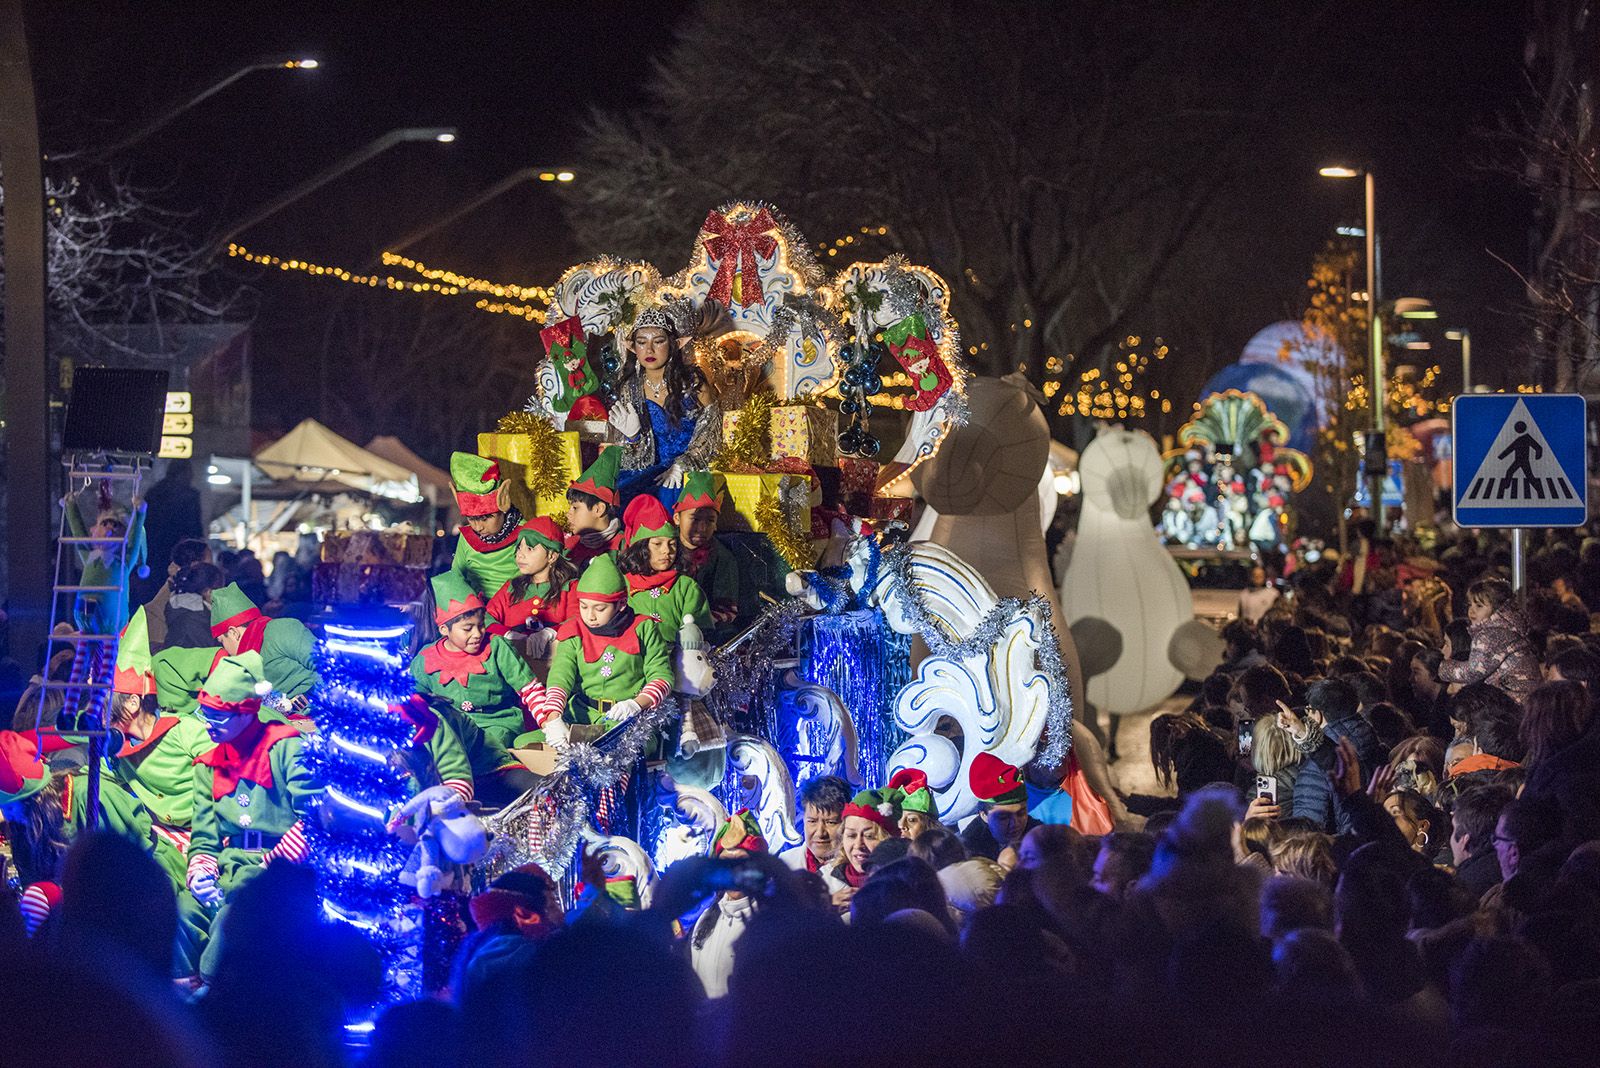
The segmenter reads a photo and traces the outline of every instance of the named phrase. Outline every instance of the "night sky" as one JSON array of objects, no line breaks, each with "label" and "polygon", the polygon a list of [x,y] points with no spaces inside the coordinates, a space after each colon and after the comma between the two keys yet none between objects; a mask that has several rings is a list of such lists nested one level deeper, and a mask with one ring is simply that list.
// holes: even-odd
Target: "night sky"
[{"label": "night sky", "polygon": [[[60,151],[115,139],[188,90],[262,54],[302,52],[323,62],[319,71],[255,73],[184,116],[119,161],[139,183],[160,188],[160,201],[191,213],[196,233],[215,233],[260,203],[395,126],[449,125],[461,130],[455,145],[415,144],[392,151],[239,238],[259,250],[352,267],[520,166],[572,163],[586,111],[641,103],[650,63],[691,8],[683,3],[500,4],[142,3],[138,6],[43,2],[33,7],[34,56],[47,148]],[[1299,311],[1309,259],[1335,225],[1359,219],[1360,186],[1317,179],[1317,162],[1371,159],[1379,179],[1386,296],[1415,292],[1435,298],[1445,321],[1470,326],[1485,369],[1518,339],[1516,278],[1487,251],[1523,266],[1531,209],[1510,178],[1492,169],[1495,147],[1482,136],[1518,103],[1523,32],[1521,4],[1306,3],[1300,41],[1256,40],[1248,14],[1239,16],[1240,79],[1252,78],[1274,49],[1305,50],[1304,76],[1285,85],[1283,127],[1261,144],[1262,202],[1244,205],[1237,224],[1208,234],[1221,268],[1240,272],[1237,298],[1190,367],[1194,389],[1212,369],[1234,358],[1254,328]],[[579,249],[563,226],[552,187],[532,183],[417,248],[422,258],[483,276],[535,283],[552,281],[558,268],[601,250]],[[294,336],[339,286],[303,276],[246,270],[238,276],[256,289],[257,427],[281,430],[312,410]],[[351,436],[384,432],[384,427],[340,427]],[[1434,356],[1451,359],[1448,342]]]}]

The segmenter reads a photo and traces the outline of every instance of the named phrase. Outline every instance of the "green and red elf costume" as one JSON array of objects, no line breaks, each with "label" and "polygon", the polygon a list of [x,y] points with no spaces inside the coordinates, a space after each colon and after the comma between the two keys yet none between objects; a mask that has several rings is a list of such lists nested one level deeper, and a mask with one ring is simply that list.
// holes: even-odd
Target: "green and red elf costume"
[{"label": "green and red elf costume", "polygon": [[[76,595],[74,607],[75,622],[81,633],[108,635],[119,632],[128,619],[133,606],[129,591],[130,578],[146,564],[147,548],[144,526],[147,505],[141,501],[136,501],[128,520],[124,545],[107,544],[97,545],[79,544],[77,553],[80,569],[79,583],[84,586],[120,587],[120,592],[81,592]],[[91,536],[79,511],[76,496],[69,494],[62,503],[71,536],[82,539]]]},{"label": "green and red elf costume", "polygon": [[[516,737],[524,731],[533,712],[541,707],[545,694],[526,662],[504,639],[485,633],[478,652],[455,649],[444,636],[413,658],[410,668],[418,693],[449,709],[446,715],[467,754],[474,778],[482,778],[507,767],[521,767],[506,751]],[[485,610],[484,600],[457,572],[447,571],[432,578],[436,623],[445,628],[462,616]]]},{"label": "green and red elf costume", "polygon": [[[618,606],[610,622],[598,628],[589,628],[578,611],[558,631],[556,647],[546,685],[545,702],[539,718],[541,728],[555,720],[579,724],[598,724],[607,729],[619,725],[640,709],[653,707],[668,697],[674,678],[667,644],[662,638],[655,620],[628,607],[626,582],[609,556],[596,557],[577,583],[577,599],[603,601]],[[544,729],[524,737],[523,744],[545,741]]]},{"label": "green and red elf costume", "polygon": [[522,515],[510,502],[510,486],[502,476],[497,462],[470,453],[456,452],[451,455],[450,471],[458,509],[463,517],[499,516],[501,520],[497,530],[489,536],[480,535],[464,522],[460,527],[452,569],[462,574],[472,588],[487,598],[518,574],[515,559],[515,533],[522,523]]},{"label": "green and red elf costume", "polygon": [[[302,738],[300,729],[261,702],[271,688],[259,652],[245,652],[222,658],[199,697],[200,714],[214,734],[229,730],[243,716],[248,724],[228,741],[220,742],[196,760],[194,767],[194,813],[187,868],[187,884],[197,900],[208,907],[223,906],[234,891],[274,862],[304,863],[310,852],[302,826],[322,788],[301,762]],[[213,938],[201,959],[201,974],[211,974],[219,944]]]},{"label": "green and red elf costume", "polygon": [[[59,814],[63,822],[63,838],[75,837],[77,822],[74,818],[74,806],[82,807],[68,772],[53,772],[44,758],[50,754],[73,747],[74,742],[52,735],[39,736],[35,731],[0,730],[0,811],[8,823],[25,829],[35,822],[29,809],[44,803],[49,799],[32,800],[60,774],[63,786]],[[52,857],[43,848],[34,864],[32,844],[14,840],[10,843],[15,875],[23,884],[17,899],[28,933],[32,934],[60,906],[61,894],[58,878],[59,857]]]},{"label": "green and red elf costume", "polygon": [[566,414],[569,420],[604,421],[608,418],[607,408],[598,395],[601,384],[587,357],[587,339],[580,317],[572,316],[544,328],[540,334],[556,372],[559,388],[551,403],[554,412]]},{"label": "green and red elf costume", "polygon": [[581,568],[599,555],[614,554],[625,546],[621,513],[621,496],[617,486],[622,450],[617,446],[604,446],[594,462],[569,484],[569,501],[574,493],[586,494],[608,505],[611,521],[604,530],[575,531],[566,535],[565,546],[568,559]]},{"label": "green and red elf costume", "polygon": [[[662,640],[669,648],[676,643],[684,616],[692,616],[699,620],[710,620],[709,609],[705,593],[694,579],[672,568],[647,574],[627,573],[626,578],[629,592],[628,603],[636,614],[656,617]],[[649,495],[640,495],[629,504],[624,517],[625,534],[630,548],[658,537],[672,539],[675,556],[678,551],[677,528],[658,499]]]},{"label": "green and red elf costume", "polygon": [[[556,627],[567,620],[574,608],[573,596],[576,580],[569,581],[562,589],[552,589],[550,582],[536,583],[519,574],[501,586],[487,604],[488,632],[493,635],[505,635],[514,631],[529,631],[543,627]],[[540,516],[523,524],[517,531],[515,543],[541,546],[558,556],[566,552],[565,535],[550,517]]]},{"label": "green and red elf costume", "polygon": [[[314,667],[314,639],[309,629],[298,620],[290,618],[272,618],[265,615],[235,583],[212,592],[211,633],[219,641],[232,627],[243,626],[244,632],[235,655],[251,652],[260,653],[266,677],[278,692],[289,698],[300,698],[308,693],[321,681]],[[205,650],[212,655],[212,671],[222,661],[226,650]]]},{"label": "green and red elf costume", "polygon": [[[688,557],[687,573],[700,585],[713,612],[720,616],[737,614],[739,605],[739,583],[738,562],[732,553],[714,535],[708,544],[697,548],[685,547]],[[680,494],[673,508],[674,520],[704,507],[720,514],[721,490],[714,475],[708,471],[694,471],[687,474]]]}]

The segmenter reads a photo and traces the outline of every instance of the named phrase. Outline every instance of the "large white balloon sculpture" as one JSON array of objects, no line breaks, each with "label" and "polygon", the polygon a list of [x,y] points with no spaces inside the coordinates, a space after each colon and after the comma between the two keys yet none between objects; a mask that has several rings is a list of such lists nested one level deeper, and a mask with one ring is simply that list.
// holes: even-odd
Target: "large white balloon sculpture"
[{"label": "large white balloon sculpture", "polygon": [[1163,467],[1157,447],[1148,434],[1116,428],[1102,431],[1081,455],[1079,465],[1083,505],[1071,562],[1061,584],[1061,598],[1069,623],[1095,619],[1109,624],[1121,638],[1121,653],[1108,669],[1087,681],[1087,697],[1099,708],[1116,715],[1148,710],[1172,694],[1182,681],[1182,673],[1169,661],[1169,643],[1179,627],[1193,619],[1192,595],[1177,564],[1163,548],[1150,520],[1149,508],[1162,493]]}]

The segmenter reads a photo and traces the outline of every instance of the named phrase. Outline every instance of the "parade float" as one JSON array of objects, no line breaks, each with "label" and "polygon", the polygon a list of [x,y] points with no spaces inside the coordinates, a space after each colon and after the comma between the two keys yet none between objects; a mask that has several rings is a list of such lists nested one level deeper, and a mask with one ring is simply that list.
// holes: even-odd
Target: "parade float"
[{"label": "parade float", "polygon": [[[317,857],[329,916],[361,927],[386,951],[396,998],[430,987],[459,932],[435,899],[531,861],[540,864],[573,897],[585,853],[600,858],[608,880],[630,881],[645,904],[657,872],[680,857],[705,853],[730,812],[749,809],[774,851],[800,844],[795,790],[828,773],[859,787],[880,787],[901,767],[925,772],[943,822],[954,824],[978,811],[967,770],[982,753],[1033,769],[1052,785],[1074,773],[1072,681],[1077,662],[1058,627],[1050,581],[996,589],[981,570],[935,541],[910,541],[914,480],[967,424],[969,383],[946,283],[934,271],[895,257],[826,274],[777,208],[737,201],[710,211],[672,274],[654,264],[604,257],[570,267],[552,287],[532,396],[476,440],[521,515],[565,520],[568,489],[605,449],[619,449],[622,481],[640,477],[638,493],[669,493],[692,459],[707,462],[724,497],[716,540],[738,559],[741,593],[733,619],[685,620],[673,646],[674,694],[601,735],[577,734],[560,749],[518,751],[541,776],[536,787],[481,820],[490,834],[482,853],[445,818],[396,843],[376,818],[391,808],[399,780],[392,769],[413,733],[376,713],[402,705],[408,685],[399,669],[421,642],[398,618],[330,626],[323,644],[327,742],[318,750],[330,784]],[[710,386],[693,432],[656,425],[653,452],[615,444],[611,426],[642,406],[625,339],[644,322],[668,327]],[[984,448],[986,484],[1024,486],[1023,498],[1003,503],[1035,528],[1011,555],[1043,555],[1035,494],[1048,457],[1044,449]],[[884,449],[886,415],[899,445]]]}]

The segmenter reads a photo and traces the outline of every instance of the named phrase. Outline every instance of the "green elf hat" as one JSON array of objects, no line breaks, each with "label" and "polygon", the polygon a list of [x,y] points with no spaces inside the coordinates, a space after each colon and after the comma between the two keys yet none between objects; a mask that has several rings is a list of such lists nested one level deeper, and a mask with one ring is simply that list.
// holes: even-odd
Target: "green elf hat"
[{"label": "green elf hat", "polygon": [[623,522],[626,544],[630,546],[654,537],[666,537],[676,539],[677,530],[665,508],[657,498],[648,494],[641,494],[629,504],[623,515]]},{"label": "green elf hat", "polygon": [[547,516],[539,516],[524,523],[516,532],[517,543],[533,546],[540,546],[558,554],[564,552],[564,540],[562,532],[553,519]]},{"label": "green elf hat", "polygon": [[243,626],[262,616],[261,611],[235,582],[212,592],[211,605],[211,632],[214,638],[219,638],[234,626]]},{"label": "green elf hat", "polygon": [[621,455],[620,446],[603,447],[597,459],[585,469],[577,480],[570,483],[570,490],[586,493],[615,508],[621,504],[617,484]]},{"label": "green elf hat", "polygon": [[42,759],[43,755],[72,747],[75,743],[56,735],[39,736],[34,730],[22,731],[0,730],[0,805],[23,801],[42,790],[50,781],[51,771]]},{"label": "green elf hat", "polygon": [[619,906],[626,910],[635,911],[641,909],[641,901],[636,879],[632,875],[606,877],[604,889],[607,896]]},{"label": "green elf hat", "polygon": [[977,755],[970,766],[969,783],[973,795],[986,804],[995,805],[1022,804],[1027,802],[1027,790],[1018,768],[995,756],[991,753],[984,752]]},{"label": "green elf hat", "polygon": [[926,774],[918,768],[904,768],[894,773],[889,780],[888,786],[902,791],[901,809],[905,812],[921,813],[933,819],[937,820],[937,804],[932,791],[928,786]]},{"label": "green elf hat", "polygon": [[261,712],[262,698],[273,690],[272,684],[267,680],[261,655],[253,650],[222,658],[208,677],[198,699],[201,715],[208,720],[224,719],[228,716]]},{"label": "green elf hat", "polygon": [[627,583],[609,554],[602,554],[591,561],[577,582],[576,591],[579,598],[617,603],[623,602],[627,596]]},{"label": "green elf hat", "polygon": [[486,604],[482,596],[470,586],[462,573],[451,569],[434,576],[431,581],[435,604],[434,617],[437,624],[444,625],[464,614],[485,608]]},{"label": "green elf hat", "polygon": [[465,518],[490,515],[501,510],[498,494],[502,481],[497,462],[471,453],[453,452],[450,461],[450,472],[459,510]]},{"label": "green elf hat", "polygon": [[680,495],[674,507],[674,515],[703,508],[710,508],[720,512],[721,495],[714,474],[709,471],[693,471],[686,475]]},{"label": "green elf hat", "polygon": [[723,824],[712,844],[712,854],[715,858],[730,849],[740,849],[749,853],[768,852],[769,848],[754,814],[748,809],[741,809]]},{"label": "green elf hat", "polygon": [[142,605],[135,611],[119,637],[113,677],[113,691],[124,694],[147,695],[157,692],[147,628],[145,609]]},{"label": "green elf hat", "polygon": [[858,792],[844,808],[842,815],[846,818],[854,816],[868,820],[876,824],[890,835],[897,838],[900,834],[898,823],[900,811],[901,790],[890,787],[881,790],[871,789]]}]

